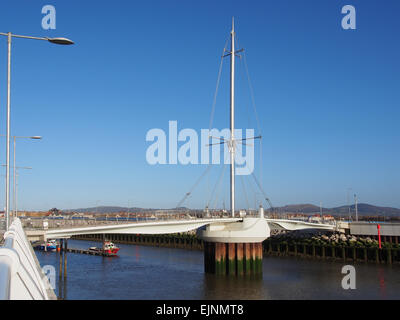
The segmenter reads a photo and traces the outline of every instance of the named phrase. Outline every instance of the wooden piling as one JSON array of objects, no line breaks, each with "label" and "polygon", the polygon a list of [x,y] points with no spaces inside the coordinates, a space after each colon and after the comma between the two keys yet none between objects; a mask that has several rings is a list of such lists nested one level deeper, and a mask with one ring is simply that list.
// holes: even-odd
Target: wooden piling
[{"label": "wooden piling", "polygon": [[256,265],[255,270],[256,274],[261,274],[262,272],[262,254],[263,256],[262,249],[262,243],[256,243],[254,244],[255,250],[255,255],[256,253],[255,259],[255,263]]},{"label": "wooden piling", "polygon": [[62,270],[63,266],[63,250],[64,252],[63,247],[63,239],[60,239],[59,243],[60,247],[59,256],[59,277],[60,281],[62,278],[63,268]]},{"label": "wooden piling", "polygon": [[221,262],[222,256],[222,248],[221,243],[214,243],[215,249],[215,273],[218,274],[222,274],[222,260]]},{"label": "wooden piling", "polygon": [[237,273],[240,277],[241,276],[244,274],[244,269],[243,252],[243,243],[238,243],[236,246],[236,250],[237,268]]},{"label": "wooden piling", "polygon": [[67,257],[68,243],[68,239],[65,239],[65,243],[64,246],[65,244],[64,259],[64,279],[68,278],[67,277]]},{"label": "wooden piling", "polygon": [[245,274],[250,275],[251,273],[252,258],[251,254],[251,250],[250,243],[244,243],[245,262],[244,264],[245,270]]},{"label": "wooden piling", "polygon": [[345,263],[346,260],[346,250],[345,246],[342,246],[342,258]]},{"label": "wooden piling", "polygon": [[227,272],[227,245],[225,243],[221,243],[221,274],[225,275]]},{"label": "wooden piling", "polygon": [[228,260],[229,258],[228,267],[228,271],[229,275],[236,275],[236,248],[235,243],[228,243]]},{"label": "wooden piling", "polygon": [[392,264],[392,260],[391,247],[387,248],[386,247],[387,253],[386,257],[387,261],[386,260],[387,264]]},{"label": "wooden piling", "polygon": [[252,260],[251,270],[252,274],[256,274],[257,272],[256,263],[256,245],[255,243],[251,243],[250,246]]}]

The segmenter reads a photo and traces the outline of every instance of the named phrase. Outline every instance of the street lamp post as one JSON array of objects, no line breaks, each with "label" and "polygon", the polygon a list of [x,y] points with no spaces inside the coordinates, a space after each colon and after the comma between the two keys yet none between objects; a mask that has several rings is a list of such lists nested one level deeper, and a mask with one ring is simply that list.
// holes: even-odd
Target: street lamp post
[{"label": "street lamp post", "polygon": [[[13,136],[13,140],[14,144],[13,151],[14,155],[13,160],[13,216],[17,217],[16,210],[17,212],[16,205],[16,169],[19,168],[26,168],[24,167],[17,167],[16,164],[16,139],[29,139],[40,140],[43,138],[40,136]],[[1,136],[6,136],[4,135],[0,135]]]},{"label": "street lamp post", "polygon": [[[14,206],[15,204],[14,211],[14,217],[18,217],[18,212],[17,201],[18,191],[17,193],[18,181],[18,177],[19,175],[17,171],[16,174],[16,179],[14,183],[15,187],[14,202],[15,200]],[[27,167],[16,167],[16,169],[31,169],[33,168]]]},{"label": "street lamp post", "polygon": [[13,138],[14,142],[13,150],[14,154],[14,158],[13,179],[13,206],[14,212],[13,216],[16,217],[17,217],[17,197],[16,188],[17,184],[16,179],[16,168],[17,170],[16,163],[16,138],[24,138],[37,140],[41,140],[42,138],[41,136],[37,136],[25,137],[14,136]]},{"label": "street lamp post", "polygon": [[[13,201],[14,199],[13,206],[13,215],[11,216],[17,217],[17,187],[18,183],[17,182],[18,172],[16,172],[16,169],[32,169],[32,167],[17,167],[13,166],[14,172],[14,177],[13,184],[14,188]],[[6,167],[5,163],[0,166]]]},{"label": "street lamp post", "polygon": [[64,38],[33,37],[31,36],[15,35],[10,32],[6,33],[1,33],[0,31],[0,35],[7,37],[8,47],[8,57],[7,80],[7,114],[6,145],[6,194],[6,198],[5,200],[6,204],[5,208],[6,220],[6,230],[8,230],[10,221],[9,195],[10,191],[10,119],[11,115],[10,102],[10,94],[11,72],[11,45],[13,37],[17,38],[21,38],[47,41],[51,43],[62,45],[70,45],[74,43],[71,40]]}]

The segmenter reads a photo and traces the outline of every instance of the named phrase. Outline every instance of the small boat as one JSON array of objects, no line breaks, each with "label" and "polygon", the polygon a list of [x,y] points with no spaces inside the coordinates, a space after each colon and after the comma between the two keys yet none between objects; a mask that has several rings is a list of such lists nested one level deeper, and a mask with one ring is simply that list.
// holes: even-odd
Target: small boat
[{"label": "small boat", "polygon": [[41,244],[37,247],[39,250],[48,251],[50,252],[57,251],[58,244],[57,244],[56,240],[49,240],[45,243]]},{"label": "small boat", "polygon": [[89,250],[90,251],[98,253],[100,253],[104,256],[116,256],[119,250],[120,249],[116,246],[110,241],[106,241],[103,243],[103,247],[101,249],[96,247],[90,247]]}]

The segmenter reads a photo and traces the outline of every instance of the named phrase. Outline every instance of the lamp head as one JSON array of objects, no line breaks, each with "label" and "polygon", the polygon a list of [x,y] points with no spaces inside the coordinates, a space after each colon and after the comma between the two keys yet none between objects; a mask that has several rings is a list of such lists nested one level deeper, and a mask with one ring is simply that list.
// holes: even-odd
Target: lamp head
[{"label": "lamp head", "polygon": [[55,44],[64,45],[70,45],[74,44],[74,42],[66,38],[65,38],[59,37],[61,38],[47,38],[48,41]]}]

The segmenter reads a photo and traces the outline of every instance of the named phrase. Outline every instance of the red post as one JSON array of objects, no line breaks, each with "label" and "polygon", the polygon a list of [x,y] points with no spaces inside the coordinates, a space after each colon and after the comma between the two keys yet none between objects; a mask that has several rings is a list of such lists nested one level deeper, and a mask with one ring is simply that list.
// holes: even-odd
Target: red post
[{"label": "red post", "polygon": [[381,229],[380,224],[377,225],[378,233],[378,237],[379,249],[381,249],[381,240],[380,227]]}]

